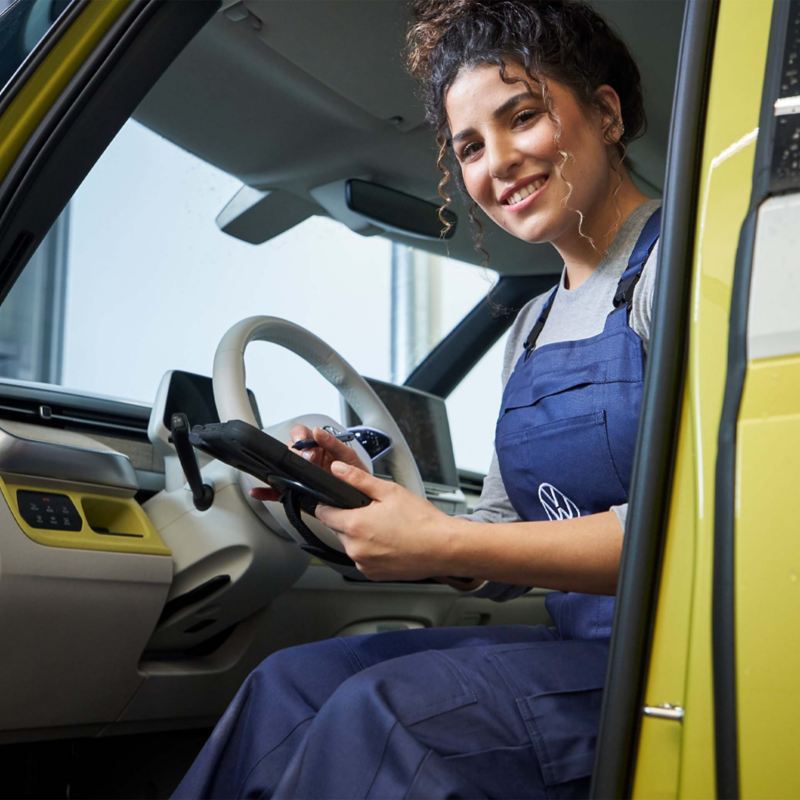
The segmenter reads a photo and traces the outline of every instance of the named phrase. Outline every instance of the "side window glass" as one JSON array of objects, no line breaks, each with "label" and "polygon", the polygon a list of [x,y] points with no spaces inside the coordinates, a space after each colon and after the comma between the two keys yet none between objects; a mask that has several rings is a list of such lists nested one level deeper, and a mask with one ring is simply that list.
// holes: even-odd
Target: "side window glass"
[{"label": "side window glass", "polygon": [[462,469],[486,473],[492,457],[495,427],[502,391],[501,371],[506,338],[505,335],[487,352],[446,400],[449,421],[457,466]]}]

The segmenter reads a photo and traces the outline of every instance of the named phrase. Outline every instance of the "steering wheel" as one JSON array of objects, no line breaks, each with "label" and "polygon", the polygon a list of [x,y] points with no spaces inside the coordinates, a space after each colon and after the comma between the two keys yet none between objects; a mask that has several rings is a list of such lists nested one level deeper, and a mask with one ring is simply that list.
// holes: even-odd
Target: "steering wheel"
[{"label": "steering wheel", "polygon": [[[278,317],[254,316],[238,322],[225,333],[216,350],[213,369],[213,392],[221,422],[238,419],[259,427],[246,391],[245,350],[252,341],[265,341],[279,345],[298,355],[318,371],[356,412],[366,426],[374,427],[387,433],[392,439],[393,447],[385,457],[394,480],[418,496],[424,496],[423,484],[412,452],[398,425],[376,393],[350,364],[324,341],[303,327]],[[290,521],[280,503],[252,501],[262,509],[266,506],[268,514],[258,514],[270,530],[305,545],[305,540]],[[281,441],[287,441],[293,425],[345,427],[326,415],[315,414],[295,417],[262,429]],[[340,541],[333,532],[313,517],[303,515],[303,521],[323,543],[338,553],[345,553]],[[348,577],[364,578],[355,567],[334,563],[335,559],[326,563]],[[240,480],[245,496],[249,496],[249,488],[260,484],[256,479],[242,472]],[[353,443],[361,459],[370,470],[371,461],[361,446]]]}]

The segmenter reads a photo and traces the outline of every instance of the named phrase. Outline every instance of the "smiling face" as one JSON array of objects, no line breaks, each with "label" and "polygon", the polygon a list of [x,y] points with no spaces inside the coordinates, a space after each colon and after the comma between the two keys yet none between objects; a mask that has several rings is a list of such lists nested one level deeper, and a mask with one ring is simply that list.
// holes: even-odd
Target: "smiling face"
[{"label": "smiling face", "polygon": [[[555,121],[549,113],[539,89],[519,64],[507,64],[506,76],[523,80],[504,82],[496,65],[483,65],[462,69],[447,92],[445,104],[453,146],[468,193],[491,219],[513,235],[528,242],[551,242],[567,260],[569,252],[591,246],[585,236],[580,236],[578,210],[584,217],[581,232],[601,239],[619,224],[619,209],[614,200],[623,173],[612,168],[613,146],[605,142],[604,133],[610,123],[609,115],[580,104],[570,89],[555,80],[546,81]],[[599,91],[611,93],[605,100],[618,103],[614,90],[603,86]]]}]

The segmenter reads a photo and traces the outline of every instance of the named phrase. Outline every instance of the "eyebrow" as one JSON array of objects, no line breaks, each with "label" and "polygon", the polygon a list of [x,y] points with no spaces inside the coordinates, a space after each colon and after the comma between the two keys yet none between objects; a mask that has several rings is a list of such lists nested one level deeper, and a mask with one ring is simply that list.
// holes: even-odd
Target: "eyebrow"
[{"label": "eyebrow", "polygon": [[[524,91],[510,97],[494,110],[491,116],[495,119],[501,118],[523,100],[536,97],[531,91]],[[475,134],[475,128],[467,128],[454,135],[451,140],[453,145],[454,144]]]}]

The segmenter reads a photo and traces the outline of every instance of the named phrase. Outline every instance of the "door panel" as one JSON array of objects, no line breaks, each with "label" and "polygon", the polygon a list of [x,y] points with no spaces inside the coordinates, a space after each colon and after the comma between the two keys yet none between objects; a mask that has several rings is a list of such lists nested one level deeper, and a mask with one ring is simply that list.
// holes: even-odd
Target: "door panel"
[{"label": "door panel", "polygon": [[800,470],[800,351],[792,356],[760,359],[749,361],[737,434],[735,527],[737,532],[735,565],[737,698],[741,797],[796,798],[800,793],[800,773],[797,769],[797,716],[800,709],[800,638],[797,631],[800,618],[800,542],[796,503]]},{"label": "door panel", "polygon": [[635,797],[714,796],[715,788],[713,764],[715,740],[714,729],[711,622],[714,555],[714,510],[717,440],[726,375],[729,315],[739,233],[748,211],[770,17],[769,4],[721,3],[715,38],[704,142],[695,243],[687,382],[682,403],[681,423],[656,617],[644,705],[658,709],[668,705],[684,709],[682,721],[663,714],[643,718],[634,786]]}]

